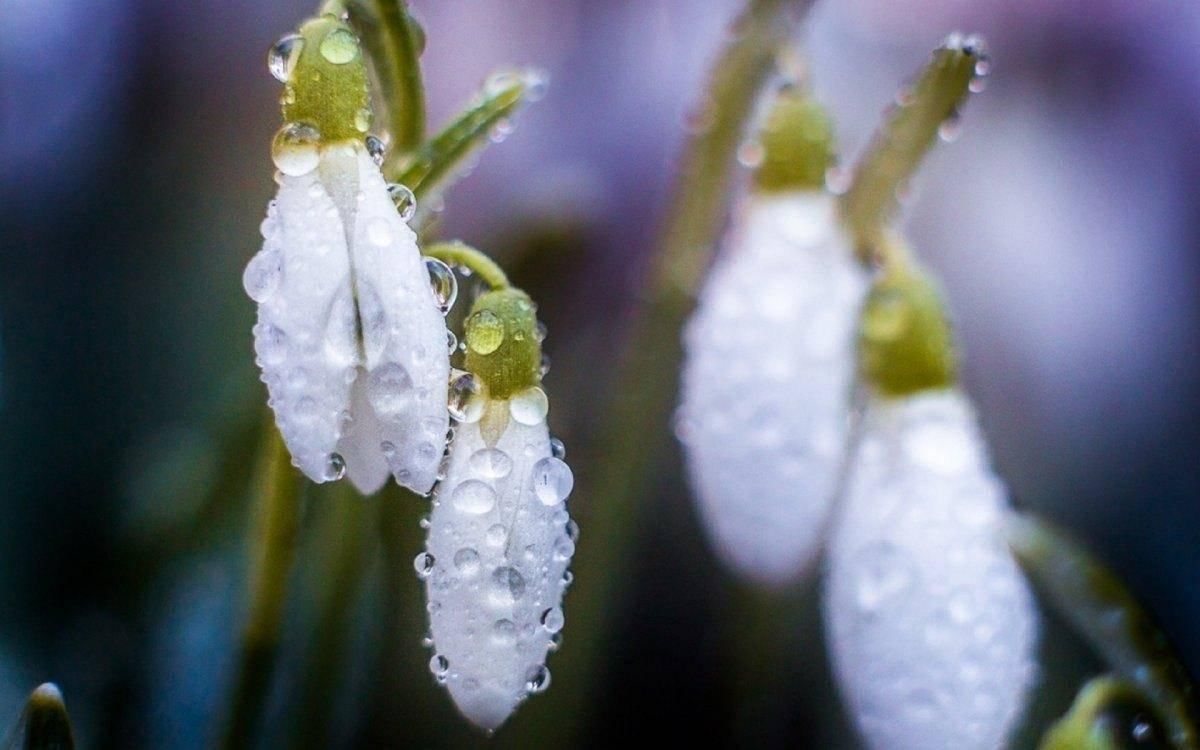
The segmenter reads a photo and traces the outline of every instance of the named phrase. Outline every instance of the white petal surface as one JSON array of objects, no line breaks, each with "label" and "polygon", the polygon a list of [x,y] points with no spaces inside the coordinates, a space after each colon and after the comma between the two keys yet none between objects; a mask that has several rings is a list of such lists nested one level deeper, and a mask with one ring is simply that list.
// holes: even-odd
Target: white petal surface
[{"label": "white petal surface", "polygon": [[815,193],[796,193],[783,196],[752,196],[743,207],[727,245],[702,290],[697,311],[686,328],[681,404],[677,417],[677,432],[683,443],[688,472],[706,530],[722,558],[738,572],[769,585],[783,585],[802,575],[819,551],[821,534],[842,463],[854,370],[854,330],[868,282],[837,222],[833,197]]},{"label": "white petal surface", "polygon": [[346,476],[361,494],[370,495],[380,491],[390,474],[389,467],[381,446],[384,441],[380,424],[369,402],[367,392],[367,377],[360,369],[351,393],[351,418],[345,427],[337,449],[345,462]]},{"label": "white petal surface", "polygon": [[486,445],[478,423],[457,425],[446,478],[436,491],[424,564],[431,566],[426,583],[435,654],[430,667],[445,684],[460,712],[475,724],[488,730],[498,727],[529,693],[544,689],[550,680],[544,659],[564,621],[561,608],[568,563],[574,551],[573,523],[569,529],[564,497],[570,490],[570,471],[552,455],[546,423],[529,426],[512,419],[494,446]]},{"label": "white petal surface", "polygon": [[1002,537],[1002,511],[1006,504],[1006,491],[989,467],[986,447],[969,404],[960,392],[946,391],[872,405],[849,488],[829,548],[824,610],[831,653],[842,694],[869,746],[880,750],[1001,749],[1021,710],[1033,677],[1037,621],[1031,594]]},{"label": "white petal surface", "polygon": [[[364,149],[358,149],[358,169],[360,193],[351,248],[366,373],[366,403],[373,411],[379,439],[373,450],[386,456],[386,463],[400,484],[424,495],[434,485],[448,430],[447,393],[450,360],[446,354],[446,325],[436,303],[414,233],[400,217],[389,195],[381,173]],[[354,460],[346,454],[348,471],[354,473]]]},{"label": "white petal surface", "polygon": [[281,433],[297,466],[316,483],[339,477],[338,461],[332,458],[341,432],[358,358],[355,336],[355,314],[345,236],[337,208],[315,171],[299,176],[284,176],[263,226],[264,248],[250,261],[243,279],[248,294],[259,304],[258,321],[254,328],[256,354]]}]

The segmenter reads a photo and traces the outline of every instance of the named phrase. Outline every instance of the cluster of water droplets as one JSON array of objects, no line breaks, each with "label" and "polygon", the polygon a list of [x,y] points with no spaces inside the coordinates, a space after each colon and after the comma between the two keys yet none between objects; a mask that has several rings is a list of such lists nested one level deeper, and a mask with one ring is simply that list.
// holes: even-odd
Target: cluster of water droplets
[{"label": "cluster of water droplets", "polygon": [[834,490],[843,454],[855,366],[854,329],[868,282],[838,224],[833,197],[813,191],[774,196],[754,195],[745,204],[722,255],[701,291],[698,308],[686,329],[681,401],[675,431],[684,446],[687,469],[707,532],[721,556],[742,574],[776,585],[800,575],[819,549],[819,537]]},{"label": "cluster of water droplets", "polygon": [[1000,747],[1023,708],[1024,696],[1035,675],[1036,618],[1032,596],[1002,537],[1001,514],[1006,504],[1005,489],[991,471],[972,410],[962,394],[950,390],[872,405],[830,547],[824,607],[831,653],[842,690],[870,747],[890,749]]}]

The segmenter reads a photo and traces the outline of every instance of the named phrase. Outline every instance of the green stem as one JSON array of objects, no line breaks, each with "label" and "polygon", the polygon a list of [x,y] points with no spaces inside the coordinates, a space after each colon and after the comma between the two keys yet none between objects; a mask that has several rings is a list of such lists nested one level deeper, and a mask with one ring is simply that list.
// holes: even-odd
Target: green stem
[{"label": "green stem", "polygon": [[330,547],[320,565],[320,578],[313,635],[306,652],[306,664],[302,672],[299,710],[295,718],[292,747],[321,748],[329,746],[332,711],[338,702],[334,697],[341,687],[345,674],[344,664],[348,642],[356,632],[354,616],[376,541],[372,531],[375,524],[379,500],[360,497],[349,483],[341,483],[333,487],[327,502],[327,516],[318,535]]},{"label": "green stem", "polygon": [[1156,624],[1117,577],[1084,549],[1047,523],[1032,516],[1014,514],[1009,518],[1006,531],[1010,547],[1025,570],[1049,596],[1050,600],[1119,675],[1137,686],[1162,713],[1176,747],[1196,748],[1200,740],[1200,710],[1194,685]]},{"label": "green stem", "polygon": [[277,658],[289,575],[294,557],[296,533],[300,515],[300,474],[291,466],[290,455],[277,429],[267,430],[259,471],[261,482],[256,532],[252,538],[252,563],[249,575],[249,600],[247,620],[243,629],[234,687],[230,693],[230,701],[221,748],[245,748],[256,731]]},{"label": "green stem", "polygon": [[484,253],[460,241],[448,241],[425,246],[422,251],[423,255],[441,260],[452,267],[458,265],[468,269],[486,283],[493,291],[507,289],[510,283],[504,271],[497,263]]},{"label": "green stem", "polygon": [[473,152],[487,142],[491,131],[499,124],[514,115],[527,100],[526,74],[515,73],[504,77],[493,76],[488,89],[481,93],[472,104],[440,132],[414,152],[406,156],[398,155],[384,164],[384,172],[391,181],[403,184],[410,188],[419,201],[443,188],[453,175],[456,168]]},{"label": "green stem", "polygon": [[841,199],[842,216],[855,237],[861,255],[866,259],[872,255],[881,233],[895,208],[897,191],[905,185],[947,121],[957,115],[957,111],[969,93],[972,81],[977,80],[979,67],[987,64],[982,43],[973,37],[962,38],[955,36],[937,50],[917,82],[899,98],[897,105],[878,131],[856,168],[853,184]]},{"label": "green stem", "polygon": [[30,694],[19,722],[4,744],[5,750],[73,750],[74,746],[73,728],[60,691],[57,686],[51,683],[45,683],[37,688]]},{"label": "green stem", "polygon": [[735,23],[740,33],[729,42],[712,69],[702,127],[695,131],[687,149],[661,245],[646,282],[644,305],[638,312],[617,377],[613,399],[595,451],[596,461],[578,483],[594,501],[579,512],[582,533],[573,566],[579,573],[567,599],[568,623],[563,650],[551,663],[556,687],[532,703],[544,721],[537,739],[546,747],[567,747],[577,740],[591,699],[586,693],[604,677],[600,674],[621,587],[627,585],[640,506],[652,497],[657,469],[669,444],[669,423],[681,355],[680,330],[693,305],[693,297],[725,217],[735,154],[757,101],[774,68],[778,52],[789,39],[812,0],[751,0]]},{"label": "green stem", "polygon": [[351,0],[349,7],[350,18],[368,50],[370,63],[381,92],[385,123],[394,141],[392,153],[398,157],[409,154],[420,145],[425,133],[425,99],[419,59],[423,45],[423,35],[403,0]]}]

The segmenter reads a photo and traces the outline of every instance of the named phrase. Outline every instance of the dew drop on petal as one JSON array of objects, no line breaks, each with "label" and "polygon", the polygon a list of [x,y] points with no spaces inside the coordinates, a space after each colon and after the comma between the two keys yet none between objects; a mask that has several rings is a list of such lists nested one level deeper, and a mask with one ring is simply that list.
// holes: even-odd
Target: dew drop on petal
[{"label": "dew drop on petal", "polygon": [[486,535],[486,540],[488,544],[494,547],[502,547],[506,543],[508,534],[506,528],[500,524],[496,524],[488,528]]},{"label": "dew drop on petal", "polygon": [[573,475],[570,468],[560,458],[548,457],[540,460],[533,466],[532,485],[535,493],[540,502],[544,505],[552,507],[564,501],[568,496],[573,488]]},{"label": "dew drop on petal", "polygon": [[458,292],[458,286],[456,277],[448,265],[439,259],[425,256],[424,262],[435,301],[440,312],[445,316],[455,304]]},{"label": "dew drop on petal", "polygon": [[513,465],[511,457],[505,452],[497,448],[485,448],[475,452],[469,459],[469,466],[472,471],[480,476],[490,479],[499,479],[505,477],[511,472]]},{"label": "dew drop on petal", "polygon": [[431,657],[429,664],[430,671],[439,681],[443,681],[447,676],[449,669],[449,661],[444,655],[436,654]]},{"label": "dew drop on petal", "polygon": [[550,438],[550,445],[552,456],[558,459],[565,459],[566,453],[566,449],[563,441],[557,438]]},{"label": "dew drop on petal", "polygon": [[352,32],[344,28],[336,28],[325,36],[320,45],[319,50],[322,57],[327,61],[333,64],[346,64],[355,59],[359,52],[358,41]]},{"label": "dew drop on petal", "polygon": [[319,160],[318,144],[320,137],[319,131],[313,126],[303,123],[294,122],[283,125],[277,132],[272,143],[272,159],[279,172],[289,176],[300,176],[308,173],[317,167]]},{"label": "dew drop on petal", "polygon": [[268,53],[268,68],[272,76],[281,82],[287,83],[304,44],[304,38],[299,33],[290,33],[280,38],[270,49]]},{"label": "dew drop on petal", "polygon": [[554,607],[544,610],[540,619],[541,624],[548,633],[557,633],[562,630],[565,618],[562,609],[558,607]]},{"label": "dew drop on petal", "polygon": [[368,384],[368,398],[376,413],[382,416],[394,417],[398,415],[411,403],[414,393],[414,384],[408,372],[402,365],[392,362],[378,367],[370,373]]},{"label": "dew drop on petal", "polygon": [[457,510],[472,515],[481,515],[490,511],[496,506],[496,492],[490,485],[478,480],[468,480],[459,484],[452,493],[451,502]]},{"label": "dew drop on petal", "polygon": [[243,285],[247,294],[253,301],[261,303],[268,299],[278,287],[282,274],[282,256],[279,251],[264,249],[256,254],[248,264],[243,274]]},{"label": "dew drop on petal", "polygon": [[413,566],[419,578],[423,579],[427,577],[432,573],[436,561],[433,555],[427,552],[423,552],[414,557]]},{"label": "dew drop on petal", "polygon": [[525,687],[528,692],[534,694],[543,692],[549,687],[550,681],[550,673],[548,668],[544,665],[538,665],[530,669],[526,677]]},{"label": "dew drop on petal", "polygon": [[523,597],[526,587],[525,579],[515,567],[503,566],[498,568],[493,572],[491,580],[491,592],[494,599],[501,603],[512,604]]},{"label": "dew drop on petal", "polygon": [[459,549],[454,555],[453,562],[456,570],[463,576],[469,578],[476,576],[480,571],[481,566],[479,554],[475,549],[468,547]]},{"label": "dew drop on petal", "polygon": [[400,183],[392,183],[387,186],[388,193],[399,214],[400,218],[406,222],[412,218],[416,211],[417,206],[415,196],[410,188]]},{"label": "dew drop on petal", "polygon": [[541,424],[545,419],[548,412],[548,400],[544,391],[539,387],[534,386],[514,395],[509,402],[509,408],[512,418],[521,424],[529,426]]},{"label": "dew drop on petal", "polygon": [[447,337],[446,341],[447,347],[447,353],[452,355],[458,347],[458,340],[453,331],[447,330]]},{"label": "dew drop on petal", "polygon": [[255,342],[255,352],[263,365],[277,365],[282,363],[287,356],[289,348],[287,335],[283,330],[276,326],[268,324],[259,324],[263,327],[259,329]]},{"label": "dew drop on petal", "polygon": [[384,141],[376,135],[368,135],[365,139],[365,146],[368,154],[377,166],[382,166],[384,162],[386,154],[386,147]]},{"label": "dew drop on petal", "polygon": [[330,453],[326,460],[325,475],[326,479],[330,481],[335,481],[339,480],[345,475],[346,467],[344,458],[339,453]]},{"label": "dew drop on petal", "polygon": [[472,373],[460,371],[454,371],[448,389],[448,401],[447,406],[450,416],[458,422],[471,423],[478,421],[482,416],[486,400],[482,396],[483,388],[479,379]]}]

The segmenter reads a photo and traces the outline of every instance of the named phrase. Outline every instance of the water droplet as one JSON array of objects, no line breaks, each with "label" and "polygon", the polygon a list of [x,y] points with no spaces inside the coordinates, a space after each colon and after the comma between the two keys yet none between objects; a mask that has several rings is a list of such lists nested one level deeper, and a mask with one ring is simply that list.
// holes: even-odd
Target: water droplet
[{"label": "water droplet", "polygon": [[575,543],[569,538],[564,536],[559,538],[555,541],[554,550],[555,557],[561,561],[569,560],[575,554]]},{"label": "water droplet", "polygon": [[[578,524],[573,520],[568,520],[566,524],[566,531],[568,539],[573,543],[578,542],[580,531]],[[565,517],[565,511],[560,511],[564,515]]]},{"label": "water droplet", "polygon": [[483,395],[483,387],[481,381],[472,373],[460,371],[453,371],[448,390],[448,402],[447,407],[451,417],[458,422],[473,423],[479,420],[482,416],[486,400]]},{"label": "water droplet", "polygon": [[495,144],[501,143],[514,131],[515,127],[511,119],[507,118],[502,118],[496,122],[488,132],[488,136],[490,141]]},{"label": "water droplet", "polygon": [[359,109],[355,114],[354,123],[357,130],[364,133],[369,129],[373,120],[373,112],[368,108],[364,107]]},{"label": "water droplet", "polygon": [[423,552],[414,557],[413,566],[419,578],[425,579],[432,573],[436,561],[434,556],[427,552]]},{"label": "water droplet", "polygon": [[333,64],[345,64],[350,62],[358,56],[358,41],[352,32],[344,28],[336,28],[327,34],[320,44],[319,50],[323,58]]},{"label": "water droplet", "polygon": [[286,176],[300,176],[308,173],[317,167],[320,158],[318,147],[321,133],[314,127],[306,123],[286,123],[277,131],[272,144],[272,159],[278,170]]},{"label": "water droplet", "polygon": [[539,377],[544,378],[549,372],[551,368],[551,359],[547,354],[543,352],[539,364]]},{"label": "water droplet", "polygon": [[268,299],[278,287],[282,274],[282,255],[278,251],[265,249],[256,254],[247,265],[243,275],[243,286],[248,296],[254,301],[260,303]]},{"label": "water droplet", "polygon": [[417,206],[415,196],[410,188],[400,183],[390,183],[387,187],[388,193],[400,216],[403,221],[407,222],[414,216]]},{"label": "water droplet", "polygon": [[468,319],[465,325],[467,346],[475,353],[481,355],[487,355],[496,351],[504,341],[505,329],[503,321],[494,313],[487,309],[476,312]]},{"label": "water droplet", "polygon": [[458,572],[465,577],[473,577],[479,573],[481,567],[479,554],[474,548],[462,548],[457,551],[454,556],[453,561],[455,567]]},{"label": "water droplet", "polygon": [[475,452],[469,459],[469,466],[472,471],[486,478],[493,479],[503,478],[511,472],[513,464],[512,460],[507,453],[499,449],[493,448],[486,448]]},{"label": "water droplet", "polygon": [[549,75],[546,70],[538,69],[528,69],[525,74],[525,96],[527,101],[532,102],[540,101],[546,95],[549,85]]},{"label": "water droplet", "polygon": [[517,629],[515,624],[511,620],[505,619],[501,619],[494,622],[492,629],[492,637],[494,642],[501,645],[512,645],[516,640]]},{"label": "water droplet", "polygon": [[550,445],[552,456],[558,459],[565,459],[566,453],[566,449],[564,444],[559,438],[550,438]]},{"label": "water droplet", "polygon": [[456,509],[462,512],[473,515],[481,515],[490,511],[496,506],[496,492],[490,485],[478,480],[467,480],[459,484],[454,490],[451,497],[451,501]]},{"label": "water droplet", "polygon": [[272,76],[281,82],[287,82],[304,45],[304,38],[299,33],[290,33],[280,38],[268,51],[268,68]]},{"label": "water droplet", "polygon": [[268,324],[260,324],[255,341],[255,352],[263,365],[278,365],[284,361],[288,353],[288,338],[285,332],[276,326]]},{"label": "water droplet", "polygon": [[564,501],[570,493],[573,487],[573,475],[570,468],[560,459],[553,457],[548,457],[542,459],[535,464],[533,470],[532,485],[536,495],[543,505],[552,507]]},{"label": "water droplet", "polygon": [[339,454],[335,452],[329,454],[326,461],[325,474],[326,479],[330,481],[336,481],[342,479],[346,471],[345,459]]},{"label": "water droplet", "polygon": [[374,410],[382,417],[393,418],[399,415],[410,403],[414,394],[413,380],[405,368],[397,363],[391,362],[375,368],[370,374],[368,382],[368,398]]},{"label": "water droplet", "polygon": [[527,674],[525,687],[528,692],[534,694],[543,692],[549,687],[550,681],[550,673],[548,669],[545,665],[538,665],[531,668]]},{"label": "water droplet", "polygon": [[548,400],[545,393],[541,388],[534,386],[514,395],[509,402],[510,416],[520,424],[531,426],[541,424],[545,419],[548,412]]},{"label": "water droplet", "polygon": [[760,141],[756,140],[750,140],[744,142],[738,147],[736,156],[740,165],[749,169],[754,169],[762,165],[765,158],[765,149]]},{"label": "water droplet", "polygon": [[434,299],[440,312],[445,316],[455,304],[458,292],[457,279],[449,266],[439,259],[425,256],[424,261]]},{"label": "water droplet", "polygon": [[962,130],[962,118],[957,112],[953,112],[938,126],[938,136],[943,142],[952,143],[960,137]]},{"label": "water droplet", "polygon": [[378,166],[382,166],[386,156],[386,147],[382,139],[374,135],[368,135],[365,139],[365,146],[368,153],[374,163]]},{"label": "water droplet", "polygon": [[565,618],[562,610],[558,607],[554,607],[545,610],[542,614],[540,620],[543,627],[550,633],[558,633],[563,627]]},{"label": "water droplet", "polygon": [[430,658],[429,666],[431,673],[440,681],[444,681],[449,671],[449,661],[444,655],[436,654]]},{"label": "water droplet", "polygon": [[458,339],[452,331],[447,330],[447,337],[446,342],[448,354],[453,355],[458,347]]},{"label": "water droplet", "polygon": [[494,96],[519,83],[520,81],[517,74],[510,70],[503,70],[492,74],[486,80],[484,86],[485,93],[489,96]]},{"label": "water droplet", "polygon": [[509,566],[501,566],[494,571],[491,578],[493,598],[502,603],[510,604],[518,600],[524,595],[526,586],[524,578],[517,569]]}]

